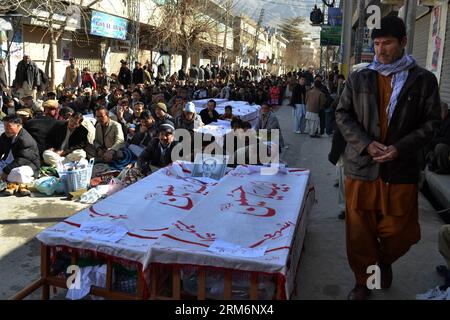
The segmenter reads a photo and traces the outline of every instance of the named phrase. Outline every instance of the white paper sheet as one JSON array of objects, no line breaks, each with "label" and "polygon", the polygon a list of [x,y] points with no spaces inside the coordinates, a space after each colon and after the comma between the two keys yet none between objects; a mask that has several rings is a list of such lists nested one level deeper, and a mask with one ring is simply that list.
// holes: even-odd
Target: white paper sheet
[{"label": "white paper sheet", "polygon": [[86,223],[82,224],[80,228],[72,232],[71,235],[82,238],[90,238],[94,240],[109,242],[114,243],[118,241],[124,237],[128,233],[127,229],[121,226],[114,224],[102,222],[100,223]]},{"label": "white paper sheet", "polygon": [[208,249],[208,251],[221,255],[239,257],[250,258],[263,257],[268,246],[260,247],[255,249],[251,248],[246,248],[235,244],[220,240],[215,240]]}]

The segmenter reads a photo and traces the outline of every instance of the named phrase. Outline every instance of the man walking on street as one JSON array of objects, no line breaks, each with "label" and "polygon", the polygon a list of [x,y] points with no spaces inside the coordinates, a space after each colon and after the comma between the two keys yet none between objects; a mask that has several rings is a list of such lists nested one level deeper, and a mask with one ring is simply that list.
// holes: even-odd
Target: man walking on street
[{"label": "man walking on street", "polygon": [[381,28],[373,30],[372,35],[376,55],[373,62],[366,68],[352,74],[347,82],[336,111],[336,122],[347,144],[344,156],[346,180],[345,184],[347,213],[346,220],[347,253],[349,264],[355,275],[356,285],[347,298],[351,300],[360,300],[367,299],[371,292],[368,288],[368,267],[377,264],[381,273],[381,289],[388,289],[391,285],[393,276],[391,265],[420,240],[420,228],[418,218],[418,185],[420,170],[417,153],[432,139],[434,131],[439,124],[440,112],[439,87],[435,76],[430,72],[418,66],[413,57],[404,52],[407,41],[405,24],[400,18],[392,16],[381,19]]},{"label": "man walking on street", "polygon": [[301,75],[298,82],[293,89],[292,93],[291,102],[290,104],[293,108],[293,112],[294,126],[293,131],[298,134],[305,132],[305,126],[306,104],[306,88],[305,84],[306,80],[304,75]]},{"label": "man walking on street", "polygon": [[306,125],[305,130],[309,134],[311,138],[317,138],[321,137],[317,133],[320,123],[320,117],[319,115],[325,104],[327,99],[325,93],[320,89],[321,85],[320,81],[316,80],[312,89],[308,90],[306,97],[306,113],[305,117],[306,121]]}]

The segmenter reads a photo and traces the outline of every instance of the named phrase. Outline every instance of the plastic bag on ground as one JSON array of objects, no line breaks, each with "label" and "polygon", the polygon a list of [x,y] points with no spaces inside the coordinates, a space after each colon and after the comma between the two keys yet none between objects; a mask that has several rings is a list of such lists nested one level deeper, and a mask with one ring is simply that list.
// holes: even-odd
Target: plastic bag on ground
[{"label": "plastic bag on ground", "polygon": [[81,203],[92,204],[96,203],[102,196],[96,188],[93,188],[81,195],[80,201]]},{"label": "plastic bag on ground", "polygon": [[51,176],[49,177],[44,177],[39,179],[35,181],[34,186],[38,192],[45,194],[48,196],[50,196],[54,194],[57,188],[57,185],[58,181],[56,177]]}]

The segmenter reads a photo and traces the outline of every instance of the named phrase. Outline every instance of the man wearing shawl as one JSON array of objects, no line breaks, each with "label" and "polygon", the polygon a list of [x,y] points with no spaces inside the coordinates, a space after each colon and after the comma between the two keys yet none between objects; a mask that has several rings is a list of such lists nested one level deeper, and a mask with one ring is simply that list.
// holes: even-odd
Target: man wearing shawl
[{"label": "man wearing shawl", "polygon": [[434,130],[439,126],[440,106],[439,88],[436,77],[428,71],[418,66],[413,57],[405,53],[407,40],[405,24],[399,17],[388,16],[381,20],[381,28],[373,30],[372,35],[376,55],[373,62],[366,68],[355,72],[350,75],[336,111],[336,120],[340,130],[347,143],[344,156],[346,203],[346,229],[347,253],[349,264],[355,276],[356,284],[349,294],[347,299],[354,300],[367,299],[371,292],[368,285],[372,283],[372,274],[370,266],[378,265],[381,275],[380,287],[385,290],[391,286],[393,276],[391,265],[420,240],[420,228],[418,220],[418,185],[420,170],[417,153],[432,139]]}]

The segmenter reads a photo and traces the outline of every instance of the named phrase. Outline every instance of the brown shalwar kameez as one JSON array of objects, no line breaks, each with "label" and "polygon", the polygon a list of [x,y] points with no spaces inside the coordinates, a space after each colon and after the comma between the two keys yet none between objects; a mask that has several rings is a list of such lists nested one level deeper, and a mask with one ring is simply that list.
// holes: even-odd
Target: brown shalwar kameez
[{"label": "brown shalwar kameez", "polygon": [[[369,275],[365,272],[369,266],[378,263],[391,264],[406,253],[412,245],[420,241],[420,227],[418,221],[418,186],[414,184],[393,184],[385,183],[379,178],[374,181],[365,181],[347,178],[345,183],[347,212],[346,222],[347,253],[350,266],[355,274],[357,285],[365,285]],[[392,93],[391,81],[393,77],[386,77],[379,74],[378,79],[380,105],[379,109],[381,136],[381,144],[386,140],[388,128],[388,118],[386,110]]]}]

